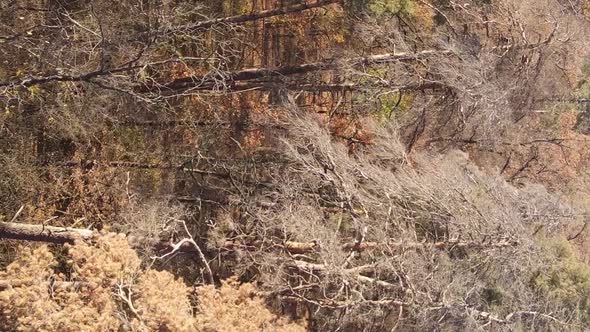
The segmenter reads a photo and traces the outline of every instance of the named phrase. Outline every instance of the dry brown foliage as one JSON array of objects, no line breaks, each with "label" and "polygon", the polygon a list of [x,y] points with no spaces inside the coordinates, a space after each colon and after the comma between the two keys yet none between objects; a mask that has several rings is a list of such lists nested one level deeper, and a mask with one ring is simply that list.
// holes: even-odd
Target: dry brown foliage
[{"label": "dry brown foliage", "polygon": [[303,331],[302,325],[278,318],[267,309],[263,299],[258,296],[253,285],[238,285],[235,280],[224,282],[218,291],[212,286],[195,288],[195,292],[199,305],[199,310],[193,311],[191,303],[191,288],[168,272],[151,270],[144,271],[140,267],[141,261],[123,236],[98,236],[92,245],[82,243],[68,247],[67,252],[57,255],[52,253],[46,245],[33,250],[22,250],[21,255],[0,274],[6,289],[0,292],[1,326],[2,330],[35,331],[103,331],[119,329],[137,331],[238,331],[263,329],[283,331]]},{"label": "dry brown foliage", "polygon": [[290,322],[283,318],[278,318],[266,308],[264,301],[257,293],[258,292],[255,286],[249,283],[240,285],[236,278],[231,278],[222,282],[221,288],[216,289],[213,285],[200,287],[196,291],[198,302],[198,313],[196,317],[196,322],[197,330],[205,332],[218,331],[283,331],[288,332],[305,331],[303,324],[295,322]]}]

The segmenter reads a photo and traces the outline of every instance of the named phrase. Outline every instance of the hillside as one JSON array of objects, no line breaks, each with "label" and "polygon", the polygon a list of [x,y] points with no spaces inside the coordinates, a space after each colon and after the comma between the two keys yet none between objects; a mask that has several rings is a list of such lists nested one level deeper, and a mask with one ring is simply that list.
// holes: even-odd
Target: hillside
[{"label": "hillside", "polygon": [[131,0],[118,2],[77,0],[0,0],[0,331],[587,331],[590,321],[590,234],[587,228],[590,205],[590,6],[585,0],[279,0]]}]

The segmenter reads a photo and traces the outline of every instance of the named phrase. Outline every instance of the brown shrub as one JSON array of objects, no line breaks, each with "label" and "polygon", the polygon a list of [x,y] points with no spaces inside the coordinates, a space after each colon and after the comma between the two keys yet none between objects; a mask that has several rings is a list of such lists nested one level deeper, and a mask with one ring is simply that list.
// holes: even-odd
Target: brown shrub
[{"label": "brown shrub", "polygon": [[255,330],[304,331],[302,325],[278,318],[265,307],[264,299],[256,295],[256,288],[250,284],[240,285],[234,280],[224,282],[218,291],[212,286],[197,287],[196,292],[200,306],[196,314],[192,311],[190,293],[191,288],[168,272],[151,270],[143,271],[140,267],[141,261],[133,250],[129,248],[125,238],[117,235],[97,237],[92,245],[82,243],[69,247],[63,258],[54,254],[44,245],[35,250],[22,250],[21,255],[0,274],[1,281],[0,302],[0,330],[35,331],[110,331],[114,330],[157,331],[242,331]]}]

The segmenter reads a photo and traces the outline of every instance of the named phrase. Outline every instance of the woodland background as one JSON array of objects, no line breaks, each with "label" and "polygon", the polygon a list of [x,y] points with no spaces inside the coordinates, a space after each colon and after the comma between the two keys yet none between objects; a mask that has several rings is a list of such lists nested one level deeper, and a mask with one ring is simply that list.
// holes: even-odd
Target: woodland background
[{"label": "woodland background", "polygon": [[323,331],[585,331],[590,323],[590,237],[587,228],[590,205],[590,81],[590,3],[584,0],[151,0],[105,1],[65,0],[0,0],[0,329],[10,331],[244,331],[248,330]]}]

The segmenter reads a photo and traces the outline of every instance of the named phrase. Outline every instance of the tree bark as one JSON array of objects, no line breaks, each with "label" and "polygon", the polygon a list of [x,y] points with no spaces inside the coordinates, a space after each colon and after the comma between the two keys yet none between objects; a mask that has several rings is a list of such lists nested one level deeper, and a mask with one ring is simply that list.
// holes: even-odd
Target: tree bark
[{"label": "tree bark", "polygon": [[[79,240],[89,240],[96,234],[93,230],[39,225],[4,222],[0,222],[0,239],[10,239],[63,244],[68,243],[72,244]],[[518,241],[504,240],[498,241],[485,243],[473,241],[468,242],[448,241],[431,243],[425,242],[393,242],[389,243],[371,242],[363,242],[359,245],[355,242],[343,244],[341,249],[345,251],[360,251],[381,249],[386,250],[425,249],[431,248],[440,250],[467,249],[474,250],[513,247],[518,245]],[[127,236],[128,241],[131,247],[151,247],[157,250],[165,250],[172,248],[172,243],[158,239],[153,239],[131,236]],[[282,246],[291,253],[301,254],[319,250],[320,246],[317,242],[304,242],[286,241]],[[228,241],[223,247],[230,248],[256,248],[259,243],[243,244],[238,242]],[[193,251],[192,245],[188,244],[179,249],[182,251]],[[121,234],[110,233],[109,236],[125,236]]]},{"label": "tree bark", "polygon": [[348,59],[323,61],[319,62],[296,65],[291,65],[272,68],[252,68],[218,74],[210,76],[194,77],[183,77],[162,85],[155,84],[143,85],[137,88],[138,93],[171,91],[176,92],[190,89],[203,90],[212,90],[217,89],[221,90],[227,87],[231,89],[231,85],[237,82],[259,79],[293,75],[340,68],[364,66],[396,62],[413,61],[432,56],[449,55],[452,51],[438,50],[426,50],[421,52],[411,53],[388,53]]},{"label": "tree bark", "polygon": [[[0,239],[9,239],[60,244],[73,244],[81,240],[89,240],[98,233],[91,230],[74,228],[27,224],[4,222],[0,222]],[[145,237],[126,236],[123,234],[110,233],[106,236],[121,236],[126,238],[132,248],[136,248],[145,247],[149,247],[159,251],[166,250],[172,248],[172,243],[158,239],[143,238]],[[190,252],[195,249],[188,243],[179,249],[184,252]]]},{"label": "tree bark", "polygon": [[[125,161],[111,161],[103,163],[109,167],[120,168],[155,169],[164,170],[177,170],[188,173],[192,173],[207,176],[211,176],[224,179],[230,179],[231,175],[228,173],[222,173],[211,171],[187,167],[183,165],[168,165],[157,163],[144,163]],[[85,169],[90,169],[102,162],[93,160],[83,160],[79,161],[68,161],[61,164],[64,167],[72,167],[79,166]]]},{"label": "tree bark", "polygon": [[[457,241],[423,242],[393,242],[389,243],[371,242],[363,242],[359,244],[355,242],[346,243],[341,246],[342,250],[347,251],[355,250],[358,251],[375,250],[379,249],[384,250],[392,250],[392,251],[408,249],[425,249],[432,248],[440,250],[461,249],[487,249],[513,247],[518,245],[518,241],[504,240],[483,243],[474,241],[464,242]],[[288,252],[300,254],[319,250],[320,245],[314,242],[301,242],[287,241],[284,245]]]},{"label": "tree bark", "polygon": [[320,92],[334,92],[381,88],[385,88],[389,91],[419,91],[443,89],[450,87],[442,83],[433,81],[429,82],[414,83],[402,85],[398,85],[393,82],[384,80],[377,80],[373,81],[360,83],[311,83],[299,84],[295,83],[285,84],[278,82],[248,83],[231,85],[232,91],[256,90],[272,90],[283,89],[297,91]]},{"label": "tree bark", "polygon": [[31,241],[44,242],[63,244],[68,243],[72,244],[77,240],[83,240],[91,238],[93,234],[92,230],[50,226],[0,222],[0,238]]},{"label": "tree bark", "polygon": [[[193,76],[180,78],[167,83],[135,84],[133,90],[137,93],[154,93],[165,94],[176,93],[188,90],[222,90],[226,89],[240,91],[250,89],[265,89],[264,83],[257,83],[260,85],[240,85],[238,83],[259,79],[278,77],[342,68],[375,65],[396,62],[414,61],[432,56],[449,55],[452,51],[444,50],[426,50],[421,52],[411,53],[388,53],[348,59],[332,60],[296,65],[291,65],[272,68],[250,68],[208,76],[197,77]],[[142,67],[142,65],[134,65],[130,67],[125,65],[111,70],[99,70],[79,75],[59,74],[34,77],[30,76],[13,80],[0,82],[0,87],[11,86],[18,86],[27,87],[54,82],[95,82],[94,78],[111,76],[116,73]],[[325,86],[310,85],[307,90],[312,88],[327,91],[353,89],[360,85],[341,84],[325,84]],[[410,85],[404,89],[412,89]],[[436,84],[432,82],[422,84]],[[272,88],[272,85],[265,88]],[[301,86],[305,89],[305,85]]]}]

